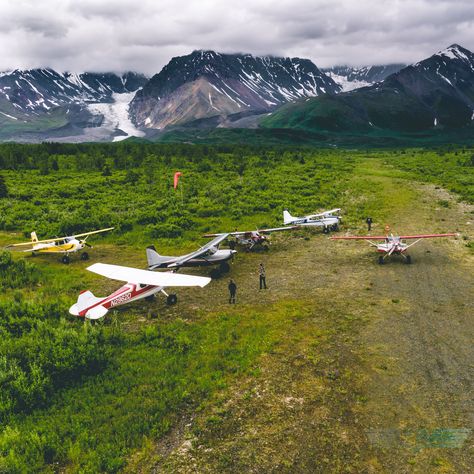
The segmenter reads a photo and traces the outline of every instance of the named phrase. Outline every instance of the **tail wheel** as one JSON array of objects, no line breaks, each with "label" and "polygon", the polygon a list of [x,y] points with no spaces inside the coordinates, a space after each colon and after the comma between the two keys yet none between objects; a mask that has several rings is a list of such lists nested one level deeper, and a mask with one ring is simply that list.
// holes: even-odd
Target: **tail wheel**
[{"label": "tail wheel", "polygon": [[210,277],[213,279],[216,279],[220,277],[221,276],[221,272],[218,269],[214,268],[216,269],[212,269],[210,273]]},{"label": "tail wheel", "polygon": [[226,262],[224,262],[220,264],[219,267],[220,272],[225,273],[229,272],[230,270],[230,265]]},{"label": "tail wheel", "polygon": [[89,254],[87,252],[83,252],[81,255],[81,260],[85,261],[89,259]]},{"label": "tail wheel", "polygon": [[177,303],[177,295],[175,294],[169,294],[167,297],[166,302],[169,306],[174,305]]},{"label": "tail wheel", "polygon": [[384,258],[383,256],[379,256],[378,261],[378,263],[382,265],[383,263],[384,265]]},{"label": "tail wheel", "polygon": [[63,256],[61,260],[63,264],[69,264],[70,262],[70,258],[67,254]]},{"label": "tail wheel", "polygon": [[411,256],[409,255],[404,256],[406,257],[406,262],[407,264],[411,264],[412,262]]}]

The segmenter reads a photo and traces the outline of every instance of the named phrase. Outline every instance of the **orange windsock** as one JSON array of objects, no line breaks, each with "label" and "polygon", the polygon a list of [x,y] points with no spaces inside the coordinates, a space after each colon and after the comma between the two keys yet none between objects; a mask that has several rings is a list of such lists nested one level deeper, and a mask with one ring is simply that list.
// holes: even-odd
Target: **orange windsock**
[{"label": "orange windsock", "polygon": [[183,175],[182,174],[181,172],[176,172],[174,175],[174,189],[176,189],[178,185],[179,181],[179,177]]}]

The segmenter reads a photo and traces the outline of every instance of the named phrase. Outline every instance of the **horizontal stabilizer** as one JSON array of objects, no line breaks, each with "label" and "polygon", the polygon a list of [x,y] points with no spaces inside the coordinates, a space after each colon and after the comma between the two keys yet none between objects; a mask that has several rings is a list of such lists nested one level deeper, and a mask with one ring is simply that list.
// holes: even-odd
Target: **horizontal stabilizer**
[{"label": "horizontal stabilizer", "polygon": [[180,274],[169,272],[156,272],[127,267],[100,263],[96,263],[86,268],[90,271],[111,279],[127,282],[137,283],[165,287],[184,287],[195,286],[204,287],[212,280],[209,278],[190,275]]},{"label": "horizontal stabilizer", "polygon": [[85,316],[88,319],[92,320],[96,320],[102,318],[108,311],[108,309],[101,305],[98,305],[88,310]]}]

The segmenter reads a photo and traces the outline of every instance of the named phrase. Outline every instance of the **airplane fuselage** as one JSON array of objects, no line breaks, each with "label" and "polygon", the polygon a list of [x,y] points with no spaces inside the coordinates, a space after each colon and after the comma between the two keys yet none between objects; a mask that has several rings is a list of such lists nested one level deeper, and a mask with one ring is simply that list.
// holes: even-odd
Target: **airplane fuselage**
[{"label": "airplane fuselage", "polygon": [[317,219],[303,218],[299,218],[295,219],[290,222],[286,222],[285,225],[306,226],[332,227],[339,224],[340,219],[335,216],[329,216],[323,218]]},{"label": "airplane fuselage", "polygon": [[[225,262],[231,259],[236,252],[234,251],[236,250],[218,249],[214,253],[204,256],[191,259],[178,266],[187,267],[197,267],[215,265]],[[151,270],[162,268],[168,268],[183,257],[162,256],[163,261],[158,264],[152,265],[148,267]]]},{"label": "airplane fuselage", "polygon": [[84,241],[80,241],[76,239],[72,238],[66,238],[62,241],[50,243],[33,243],[31,251],[34,253],[69,253],[76,252],[83,249],[85,246]]},{"label": "airplane fuselage", "polygon": [[73,309],[75,305],[71,308],[70,312],[76,316],[81,317],[85,317],[88,312],[89,311],[98,306],[102,306],[108,310],[126,304],[154,295],[158,292],[163,291],[163,287],[159,286],[130,283],[127,283],[108,296],[100,300],[100,298],[88,307],[80,311],[74,311]]}]

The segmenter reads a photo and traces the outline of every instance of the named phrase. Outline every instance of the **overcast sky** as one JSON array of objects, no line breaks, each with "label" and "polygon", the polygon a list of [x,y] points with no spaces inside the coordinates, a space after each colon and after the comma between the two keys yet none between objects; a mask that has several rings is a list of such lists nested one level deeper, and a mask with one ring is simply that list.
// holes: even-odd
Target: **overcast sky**
[{"label": "overcast sky", "polygon": [[174,56],[187,54],[196,49],[211,49],[222,52],[245,52],[257,55],[283,55],[309,58],[321,67],[342,64],[360,65],[398,62],[411,63],[422,59],[456,42],[474,51],[474,0],[198,0],[0,0],[0,71],[17,68],[48,67],[63,71],[116,71],[133,70],[152,74],[157,72]]}]

